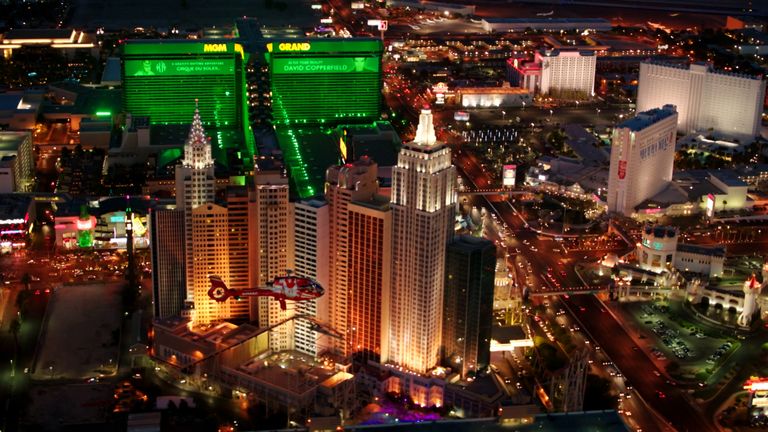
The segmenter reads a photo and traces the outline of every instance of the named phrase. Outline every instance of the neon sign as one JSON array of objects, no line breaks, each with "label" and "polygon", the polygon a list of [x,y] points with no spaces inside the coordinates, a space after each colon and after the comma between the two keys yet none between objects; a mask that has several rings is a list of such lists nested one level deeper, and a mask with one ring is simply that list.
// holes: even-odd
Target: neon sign
[{"label": "neon sign", "polygon": [[284,42],[286,43],[279,43],[278,47],[280,51],[309,51],[311,48],[311,44],[307,42],[297,43],[299,42],[290,43]]},{"label": "neon sign", "polygon": [[223,43],[219,43],[221,44],[204,44],[203,52],[227,52],[227,44]]},{"label": "neon sign", "polygon": [[78,220],[76,225],[78,230],[81,231],[90,230],[93,226],[93,222],[89,219],[84,221],[82,220]]},{"label": "neon sign", "polygon": [[743,386],[743,390],[754,391],[764,391],[768,390],[768,378],[751,377]]}]

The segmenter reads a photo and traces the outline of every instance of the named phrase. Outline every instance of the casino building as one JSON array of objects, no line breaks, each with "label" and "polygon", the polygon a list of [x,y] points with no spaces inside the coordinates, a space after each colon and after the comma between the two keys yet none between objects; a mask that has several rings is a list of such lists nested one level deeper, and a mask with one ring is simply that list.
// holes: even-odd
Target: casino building
[{"label": "casino building", "polygon": [[193,115],[195,99],[199,99],[200,114],[206,126],[239,126],[243,124],[244,61],[245,57],[241,45],[233,42],[185,40],[131,40],[126,42],[123,49],[124,103],[125,110],[135,116],[149,116],[151,124],[188,124]]},{"label": "casino building", "polygon": [[663,190],[672,180],[677,124],[677,113],[675,107],[671,105],[638,113],[636,117],[620,123],[613,131],[608,184],[608,211],[630,216],[634,213],[636,206]]},{"label": "casino building", "polygon": [[188,126],[197,105],[204,125],[210,135],[213,154],[216,161],[231,168],[241,165],[251,167],[254,150],[254,138],[249,126],[245,77],[246,54],[240,43],[218,40],[129,40],[123,46],[122,70],[123,76],[123,110],[135,119],[148,118],[152,143],[163,145],[174,144],[180,147],[188,130]]},{"label": "casino building", "polygon": [[371,121],[378,119],[380,110],[382,77],[381,67],[382,43],[379,39],[356,38],[352,39],[303,39],[276,40],[267,44],[267,59],[270,66],[270,79],[272,87],[274,125],[304,124],[333,124],[350,120]]}]

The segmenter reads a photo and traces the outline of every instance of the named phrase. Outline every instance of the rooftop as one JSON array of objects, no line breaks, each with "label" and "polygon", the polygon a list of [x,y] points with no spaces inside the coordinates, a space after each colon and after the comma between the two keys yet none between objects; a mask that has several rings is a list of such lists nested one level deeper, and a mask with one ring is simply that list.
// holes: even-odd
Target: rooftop
[{"label": "rooftop", "polygon": [[31,138],[30,132],[20,131],[0,131],[0,156],[4,153],[11,153],[15,154],[20,146],[24,143],[24,141]]},{"label": "rooftop", "polygon": [[684,252],[702,255],[711,256],[724,257],[726,253],[726,246],[706,246],[689,244],[679,243],[677,247],[677,252]]},{"label": "rooftop", "polygon": [[420,432],[440,432],[444,431],[457,432],[490,432],[513,431],[531,432],[538,431],[581,432],[585,431],[596,432],[627,432],[628,428],[615,410],[569,413],[555,413],[535,415],[533,423],[527,425],[511,426],[502,425],[494,418],[477,419],[443,420],[418,423],[404,423],[380,425],[345,426],[345,430],[352,431],[365,431],[380,432],[397,431]]},{"label": "rooftop", "polygon": [[728,169],[724,170],[710,171],[711,176],[715,178],[727,186],[732,187],[746,187],[749,185],[747,183],[740,179],[735,171]]},{"label": "rooftop", "polygon": [[664,119],[676,114],[676,107],[672,105],[666,105],[661,108],[656,108],[643,112],[639,113],[633,118],[627,120],[617,125],[617,128],[627,128],[635,132],[642,130]]},{"label": "rooftop", "polygon": [[61,29],[42,29],[20,28],[18,29],[13,29],[8,31],[4,36],[5,40],[28,39],[52,39],[69,40],[74,37],[75,30],[63,28]]},{"label": "rooftop", "polygon": [[24,194],[7,193],[5,194],[0,194],[0,221],[5,220],[15,220],[26,219],[30,204],[33,198],[32,195]]},{"label": "rooftop", "polygon": [[583,23],[594,24],[603,24],[610,25],[610,21],[600,18],[515,18],[493,17],[484,18],[484,20],[489,23],[536,23],[579,24]]},{"label": "rooftop", "polygon": [[521,325],[515,325],[513,326],[492,326],[492,338],[501,344],[505,344],[511,341],[529,339]]}]

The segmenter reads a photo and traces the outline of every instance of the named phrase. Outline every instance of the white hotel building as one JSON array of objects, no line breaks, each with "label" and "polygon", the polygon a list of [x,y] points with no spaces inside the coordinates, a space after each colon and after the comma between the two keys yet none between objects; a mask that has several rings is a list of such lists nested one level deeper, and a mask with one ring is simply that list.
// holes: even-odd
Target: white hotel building
[{"label": "white hotel building", "polygon": [[610,160],[607,203],[609,211],[631,216],[638,204],[662,191],[672,180],[676,136],[677,114],[674,106],[666,105],[664,107],[638,113],[636,117],[625,121],[616,126],[613,132]]},{"label": "white hotel building", "polygon": [[567,90],[581,92],[588,96],[593,95],[596,70],[596,54],[592,51],[575,51],[552,50],[548,51],[541,51],[536,53],[535,62],[541,64],[540,94],[546,94],[552,92]]},{"label": "white hotel building", "polygon": [[[329,273],[329,207],[326,202],[315,199],[310,199],[294,203],[294,245],[295,273],[299,276],[312,278],[324,287],[328,287]],[[296,320],[294,337],[296,350],[315,357],[319,355],[324,349],[328,349],[331,343],[328,336],[316,331],[312,322],[305,319]],[[313,300],[296,302],[296,313],[300,315],[310,315],[323,324],[329,324],[329,313],[328,294]]]},{"label": "white hotel building", "polygon": [[717,135],[743,140],[749,140],[760,134],[761,118],[767,82],[763,79],[740,74],[720,72],[705,64],[691,64],[688,68],[675,65],[652,62],[642,62],[640,66],[637,107],[638,112],[644,111],[668,104],[676,105],[678,112],[678,131],[685,134],[696,131],[706,133],[711,130]]}]

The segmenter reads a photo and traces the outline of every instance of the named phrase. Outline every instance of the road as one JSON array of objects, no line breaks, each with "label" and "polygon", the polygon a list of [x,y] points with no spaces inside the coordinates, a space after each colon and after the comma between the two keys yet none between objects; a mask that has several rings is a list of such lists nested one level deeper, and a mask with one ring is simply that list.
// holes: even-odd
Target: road
[{"label": "road", "polygon": [[[606,354],[615,362],[644,401],[670,422],[671,427],[683,431],[715,431],[710,416],[703,415],[696,405],[675,386],[667,382],[663,375],[655,376],[656,367],[650,359],[641,353],[630,337],[608,311],[602,306],[597,298],[591,295],[563,297],[563,304],[573,311],[585,330],[595,338],[595,342],[605,349]],[[580,250],[567,253],[552,253],[558,242],[533,232],[515,211],[507,200],[490,200],[485,196],[476,196],[472,199],[480,199],[499,219],[505,223],[514,236],[507,246],[511,259],[510,268],[514,268],[518,275],[518,280],[527,281],[532,293],[541,293],[563,291],[576,291],[584,285],[575,272],[573,262],[598,259],[603,252],[594,250]],[[466,180],[474,187],[480,188],[488,185],[490,180],[473,155],[461,150],[454,152],[455,164]],[[632,418],[645,430],[664,430],[664,426],[658,426],[658,420],[635,400],[630,403],[635,405]]]},{"label": "road", "polygon": [[659,372],[653,362],[638,349],[630,336],[594,295],[583,295],[564,299],[564,303],[606,353],[616,364],[641,397],[657,412],[667,419],[671,427],[679,431],[702,432],[717,431],[716,427],[712,424],[712,417],[704,412],[681,390]]}]

